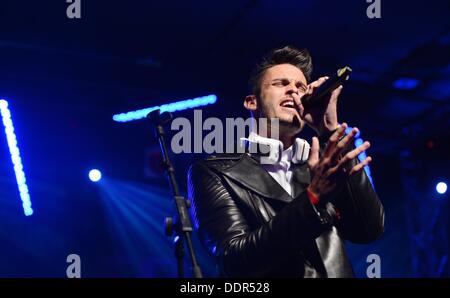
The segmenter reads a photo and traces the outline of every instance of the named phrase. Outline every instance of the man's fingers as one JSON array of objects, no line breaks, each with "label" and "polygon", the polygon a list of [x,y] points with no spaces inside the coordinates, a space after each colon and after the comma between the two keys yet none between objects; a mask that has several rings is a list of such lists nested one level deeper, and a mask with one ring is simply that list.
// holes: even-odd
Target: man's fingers
[{"label": "man's fingers", "polygon": [[308,160],[308,164],[310,168],[314,166],[318,163],[319,159],[319,142],[317,137],[313,137],[312,140],[312,144]]},{"label": "man's fingers", "polygon": [[326,147],[324,153],[324,155],[329,157],[338,143],[340,138],[343,136],[347,127],[347,125],[346,123],[342,123],[338,128],[332,135],[329,139]]},{"label": "man's fingers", "polygon": [[362,145],[351,151],[346,154],[339,162],[339,167],[345,167],[345,164],[349,161],[355,158],[361,153],[365,151],[370,147],[370,143],[367,141],[362,144]]},{"label": "man's fingers", "polygon": [[336,160],[342,152],[343,151],[344,151],[353,140],[356,135],[359,131],[358,128],[355,127],[340,141],[336,144],[335,148],[330,153],[330,157],[332,160]]},{"label": "man's fingers", "polygon": [[339,87],[334,90],[331,94],[330,102],[337,102],[338,99],[340,94],[341,94],[343,87],[341,84]]},{"label": "man's fingers", "polygon": [[325,76],[324,76],[309,84],[308,85],[306,91],[304,95],[309,95],[311,94],[326,81],[329,77]]},{"label": "man's fingers", "polygon": [[316,89],[322,85],[328,78],[327,76],[323,76],[325,77],[321,77],[315,81],[311,83],[310,83],[308,87],[313,88],[311,89]]},{"label": "man's fingers", "polygon": [[365,160],[359,163],[352,168],[349,174],[349,175],[353,175],[352,174],[360,171],[361,170],[372,161],[372,159],[369,155]]}]

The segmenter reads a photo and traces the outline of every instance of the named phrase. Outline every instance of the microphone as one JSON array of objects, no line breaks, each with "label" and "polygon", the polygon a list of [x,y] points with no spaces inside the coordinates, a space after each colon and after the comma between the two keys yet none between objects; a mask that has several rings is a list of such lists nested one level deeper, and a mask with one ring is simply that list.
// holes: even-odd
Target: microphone
[{"label": "microphone", "polygon": [[313,106],[320,105],[326,99],[326,95],[328,95],[338,87],[348,80],[349,76],[352,71],[350,67],[346,66],[337,70],[337,73],[324,82],[313,94],[303,96],[301,99],[301,102],[304,108],[307,109]]}]

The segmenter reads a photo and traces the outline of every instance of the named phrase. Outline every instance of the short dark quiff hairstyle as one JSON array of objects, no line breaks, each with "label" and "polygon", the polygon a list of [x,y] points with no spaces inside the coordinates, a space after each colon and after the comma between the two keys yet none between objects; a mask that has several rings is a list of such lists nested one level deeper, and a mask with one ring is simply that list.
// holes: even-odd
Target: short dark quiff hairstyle
[{"label": "short dark quiff hairstyle", "polygon": [[310,82],[311,76],[313,70],[312,59],[307,49],[302,49],[300,50],[292,46],[284,46],[286,47],[277,48],[271,51],[263,57],[262,61],[255,67],[250,78],[249,83],[251,90],[255,96],[259,97],[260,95],[262,78],[267,70],[272,67],[281,64],[290,64],[298,68],[302,71],[305,76],[307,81]]}]

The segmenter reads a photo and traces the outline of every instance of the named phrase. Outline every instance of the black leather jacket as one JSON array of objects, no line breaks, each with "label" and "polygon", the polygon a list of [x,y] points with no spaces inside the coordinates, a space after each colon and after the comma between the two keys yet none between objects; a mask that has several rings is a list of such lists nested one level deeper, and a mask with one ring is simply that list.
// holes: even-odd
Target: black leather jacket
[{"label": "black leather jacket", "polygon": [[[353,271],[345,252],[344,239],[357,243],[368,243],[378,238],[384,232],[384,209],[364,171],[360,171],[348,178],[341,192],[330,202],[324,206],[316,207],[310,203],[305,190],[310,182],[309,170],[306,164],[293,166],[293,196],[289,195],[256,160],[247,153],[215,156],[193,164],[188,172],[188,191],[192,206],[193,217],[201,240],[217,258],[221,276],[238,277],[353,277]],[[335,209],[339,210],[339,220]]]}]

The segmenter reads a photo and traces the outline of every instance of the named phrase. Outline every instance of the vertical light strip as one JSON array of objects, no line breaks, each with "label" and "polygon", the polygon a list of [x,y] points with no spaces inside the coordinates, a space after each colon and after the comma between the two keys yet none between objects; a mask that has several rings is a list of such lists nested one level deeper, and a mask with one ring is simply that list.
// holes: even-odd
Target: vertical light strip
[{"label": "vertical light strip", "polygon": [[[359,132],[355,135],[355,139],[354,143],[355,147],[357,147],[361,146],[364,142],[362,138],[360,138],[360,131],[357,131]],[[369,165],[365,165],[364,169],[373,187],[375,188],[373,182]],[[360,160],[361,162],[365,160],[367,156],[365,152],[363,152],[358,155],[359,162]],[[347,134],[349,134],[352,130],[353,128],[348,126],[345,132]]]},{"label": "vertical light strip", "polygon": [[3,124],[5,128],[5,132],[10,153],[19,190],[23,208],[26,216],[29,216],[33,214],[33,210],[31,206],[31,202],[29,193],[24,172],[16,137],[14,130],[13,124],[10,111],[8,107],[8,103],[5,99],[0,99],[0,108]]}]

